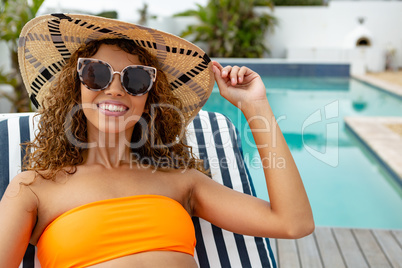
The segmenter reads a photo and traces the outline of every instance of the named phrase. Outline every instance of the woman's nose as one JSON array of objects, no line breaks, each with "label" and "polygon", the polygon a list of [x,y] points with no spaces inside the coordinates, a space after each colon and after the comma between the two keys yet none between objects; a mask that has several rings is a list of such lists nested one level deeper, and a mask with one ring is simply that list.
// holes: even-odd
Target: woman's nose
[{"label": "woman's nose", "polygon": [[127,93],[126,92],[122,86],[120,78],[120,74],[117,72],[116,71],[113,75],[112,81],[109,85],[105,90],[105,94],[113,96],[123,96]]}]

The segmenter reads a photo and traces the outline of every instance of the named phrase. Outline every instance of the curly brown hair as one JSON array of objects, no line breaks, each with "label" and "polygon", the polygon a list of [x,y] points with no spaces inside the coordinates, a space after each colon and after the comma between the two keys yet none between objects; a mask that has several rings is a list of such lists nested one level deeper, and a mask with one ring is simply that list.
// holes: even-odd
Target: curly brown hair
[{"label": "curly brown hair", "polygon": [[[147,124],[147,129],[142,129],[140,124],[135,124],[131,142],[133,143],[144,142],[143,146],[130,147],[135,156],[135,160],[165,170],[171,168],[177,169],[194,168],[205,173],[202,161],[196,158],[192,152],[192,148],[185,144],[185,136],[183,131],[185,128],[183,120],[177,109],[181,110],[182,104],[180,100],[173,95],[170,85],[156,58],[141,47],[136,45],[132,40],[122,39],[105,39],[101,40],[95,40],[81,46],[70,58],[51,88],[49,93],[43,102],[43,107],[37,112],[40,117],[38,126],[39,130],[33,142],[26,143],[26,153],[23,170],[33,170],[45,175],[45,179],[54,179],[59,170],[71,174],[75,173],[77,165],[83,164],[84,160],[83,153],[88,149],[83,146],[87,141],[87,122],[81,107],[80,81],[76,69],[78,57],[92,57],[102,44],[115,45],[127,53],[137,55],[141,64],[157,68],[157,78],[149,92],[142,118]],[[71,142],[71,135],[73,139],[77,142]]]}]

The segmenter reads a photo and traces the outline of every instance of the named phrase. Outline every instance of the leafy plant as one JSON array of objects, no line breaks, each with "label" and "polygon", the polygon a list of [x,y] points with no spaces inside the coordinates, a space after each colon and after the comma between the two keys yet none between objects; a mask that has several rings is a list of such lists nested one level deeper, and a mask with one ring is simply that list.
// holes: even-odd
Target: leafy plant
[{"label": "leafy plant", "polygon": [[147,3],[143,3],[143,7],[142,8],[137,10],[140,16],[140,18],[137,23],[140,25],[147,25],[148,20],[151,19],[155,19],[158,17],[154,15],[150,15],[148,9],[148,5]]},{"label": "leafy plant", "polygon": [[109,11],[104,11],[100,13],[96,14],[96,16],[99,16],[107,18],[116,19],[117,19],[118,15],[117,11],[111,10]]},{"label": "leafy plant", "polygon": [[273,2],[270,0],[210,0],[205,7],[197,3],[197,9],[187,11],[174,15],[175,17],[180,16],[196,16],[199,20],[199,24],[193,25],[189,25],[186,30],[182,33],[182,37],[186,37],[193,36],[193,42],[205,42],[208,46],[208,54],[212,57],[253,57],[258,58],[263,56],[264,52],[269,53],[269,49],[264,44],[267,30],[272,30],[277,21],[275,17],[265,12],[260,14],[254,11],[256,6],[265,6],[273,9]]},{"label": "leafy plant", "polygon": [[0,40],[6,42],[10,51],[11,59],[11,70],[8,74],[2,69],[0,69],[0,84],[5,84],[10,85],[13,89],[13,93],[9,94],[4,92],[0,92],[0,98],[3,97],[8,99],[13,105],[11,112],[24,112],[32,110],[28,96],[24,86],[22,80],[19,70],[17,49],[18,51],[18,46],[17,42],[21,31],[24,25],[35,16],[40,7],[45,0],[2,0],[0,3]]},{"label": "leafy plant", "polygon": [[317,6],[324,5],[324,1],[326,2],[330,1],[320,0],[274,0],[275,7],[276,6]]}]

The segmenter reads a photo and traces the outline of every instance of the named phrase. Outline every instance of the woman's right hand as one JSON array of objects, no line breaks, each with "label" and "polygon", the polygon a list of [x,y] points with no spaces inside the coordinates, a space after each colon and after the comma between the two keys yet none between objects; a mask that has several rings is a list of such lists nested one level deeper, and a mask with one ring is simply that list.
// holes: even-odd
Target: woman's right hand
[{"label": "woman's right hand", "polygon": [[213,69],[216,81],[221,95],[227,100],[242,111],[244,113],[247,108],[257,105],[261,103],[265,106],[267,105],[266,88],[259,74],[244,66],[227,66],[223,67],[217,62],[213,60]]}]

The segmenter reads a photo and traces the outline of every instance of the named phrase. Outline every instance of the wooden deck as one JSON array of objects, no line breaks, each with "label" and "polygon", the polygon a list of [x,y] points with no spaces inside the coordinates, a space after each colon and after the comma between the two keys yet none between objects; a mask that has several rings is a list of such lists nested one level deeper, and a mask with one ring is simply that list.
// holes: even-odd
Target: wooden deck
[{"label": "wooden deck", "polygon": [[354,268],[366,267],[384,268],[391,267],[398,268],[402,267],[402,230],[362,229],[316,227],[316,230],[313,234],[301,239],[295,240],[271,239],[271,245],[279,268],[314,268],[318,267],[339,268],[347,267]]}]

